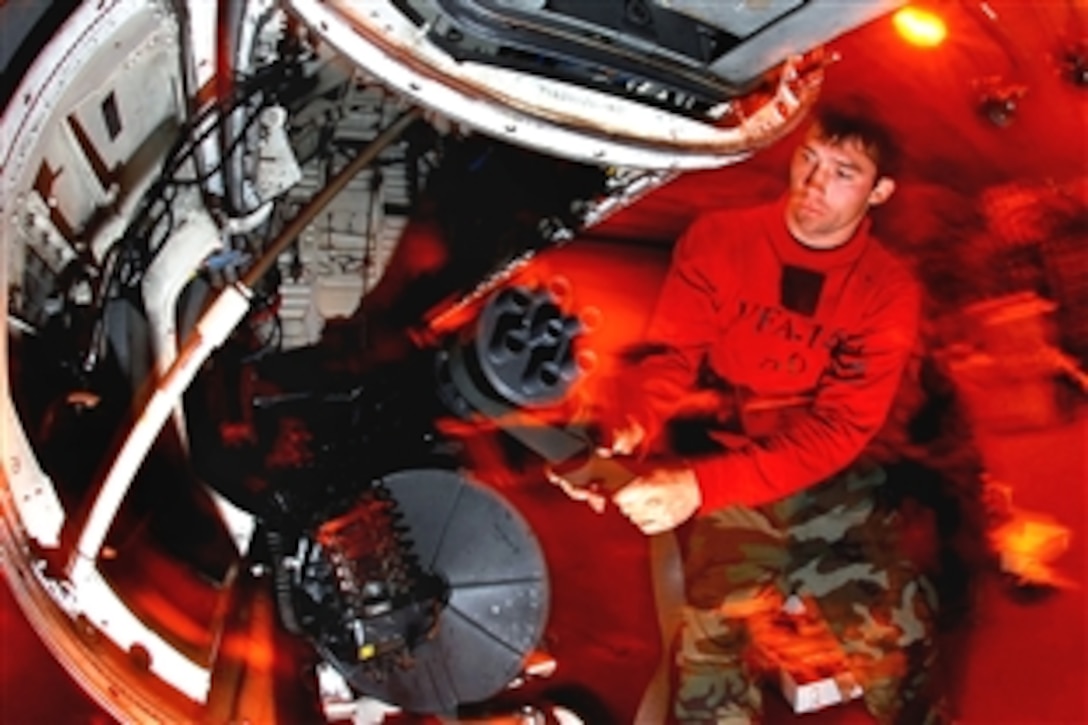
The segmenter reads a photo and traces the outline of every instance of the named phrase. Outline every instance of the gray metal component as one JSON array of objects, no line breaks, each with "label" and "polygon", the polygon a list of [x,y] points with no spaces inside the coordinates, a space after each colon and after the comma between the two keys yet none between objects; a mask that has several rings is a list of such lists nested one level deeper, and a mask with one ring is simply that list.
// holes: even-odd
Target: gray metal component
[{"label": "gray metal component", "polygon": [[450,470],[428,469],[395,472],[382,480],[397,502],[422,567],[443,577],[449,584],[450,600],[441,614],[436,634],[413,651],[413,667],[394,671],[383,683],[363,676],[363,667],[344,673],[349,682],[365,694],[419,713],[451,713],[460,705],[481,701],[495,695],[521,673],[526,655],[536,647],[547,621],[550,591],[544,556],[529,526],[513,508],[495,492]]},{"label": "gray metal component", "polygon": [[582,326],[577,317],[565,314],[549,294],[541,290],[530,290],[523,287],[510,287],[495,294],[481,313],[475,340],[475,351],[481,374],[503,399],[516,405],[532,407],[554,403],[565,396],[578,374],[574,359],[574,344]]},{"label": "gray metal component", "polygon": [[50,3],[37,2],[0,3],[0,27],[4,28],[4,42],[0,44],[0,74],[7,74],[9,65],[13,57],[19,49],[22,41],[29,37],[32,30],[46,15],[50,9]]},{"label": "gray metal component", "polygon": [[301,170],[294,154],[285,127],[288,112],[281,106],[270,106],[262,112],[260,118],[261,132],[260,136],[261,142],[255,173],[254,185],[256,192],[262,201],[270,201],[295,185],[301,178]]},{"label": "gray metal component", "polygon": [[763,0],[759,2],[744,0],[729,2],[698,0],[654,0],[654,4],[682,14],[706,24],[726,31],[735,36],[743,38],[749,36],[768,24],[777,20],[786,13],[804,4],[805,0]]},{"label": "gray metal component", "polygon": [[[781,63],[783,59],[798,55],[828,42],[848,31],[859,27],[905,4],[905,0],[873,0],[869,2],[842,2],[838,0],[812,0],[763,29],[708,66],[711,73],[728,81],[740,84],[767,72]],[[693,0],[681,3],[691,9],[697,7],[716,16],[718,12],[709,8],[726,8],[726,3],[701,3]],[[722,21],[737,22],[738,17],[724,17],[711,23]]]},{"label": "gray metal component", "polygon": [[[407,226],[416,195],[427,169],[413,162],[410,142],[403,137],[383,150],[373,165],[360,171],[328,205],[301,230],[293,246],[278,259],[280,276],[278,317],[282,331],[282,349],[293,349],[318,343],[327,320],[350,316],[357,311],[363,297],[380,283]],[[294,148],[302,163],[302,179],[277,201],[278,208],[287,209],[304,204],[324,186],[335,170],[320,149],[327,143],[333,148],[353,148],[369,142],[380,129],[395,121],[403,105],[376,82],[328,60],[313,72],[315,85],[308,102],[288,119]]]},{"label": "gray metal component", "polygon": [[454,347],[449,358],[449,370],[451,381],[456,391],[473,410],[495,421],[503,422],[502,427],[504,431],[547,460],[553,462],[565,461],[585,453],[589,446],[588,440],[570,430],[535,422],[532,416],[518,413],[516,408],[484,393],[468,373],[461,349]]},{"label": "gray metal component", "polygon": [[547,3],[546,0],[494,0],[496,5],[503,6],[524,11],[538,11],[544,9]]},{"label": "gray metal component", "polygon": [[245,275],[242,283],[251,288],[274,266],[279,256],[296,238],[303,228],[333,200],[360,171],[371,163],[383,149],[398,138],[404,130],[418,119],[422,113],[419,108],[410,108],[384,129],[350,161],[341,168],[326,184],[286,225],[276,238],[265,249],[263,255]]},{"label": "gray metal component", "polygon": [[582,331],[581,321],[575,316],[566,314],[547,290],[513,286],[494,293],[481,312],[472,339],[459,341],[444,352],[442,375],[448,378],[447,398],[456,398],[455,406],[482,415],[495,422],[508,434],[550,462],[561,462],[585,455],[592,447],[583,432],[550,424],[534,414],[534,410],[562,401],[579,375],[574,353],[575,344]]}]

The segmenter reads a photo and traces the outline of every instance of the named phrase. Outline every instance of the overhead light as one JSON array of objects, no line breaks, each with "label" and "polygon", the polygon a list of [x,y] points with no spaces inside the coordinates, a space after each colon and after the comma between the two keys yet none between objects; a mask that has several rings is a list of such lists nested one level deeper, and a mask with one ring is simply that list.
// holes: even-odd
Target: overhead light
[{"label": "overhead light", "polygon": [[911,44],[922,47],[935,47],[941,44],[947,35],[947,27],[942,18],[934,12],[914,6],[905,6],[893,15],[893,24],[900,35]]}]

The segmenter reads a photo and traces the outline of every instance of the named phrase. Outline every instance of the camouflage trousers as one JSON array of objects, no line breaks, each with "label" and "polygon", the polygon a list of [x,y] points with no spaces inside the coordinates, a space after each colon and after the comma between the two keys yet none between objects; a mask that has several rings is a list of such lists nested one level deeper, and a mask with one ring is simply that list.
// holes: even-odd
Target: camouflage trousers
[{"label": "camouflage trousers", "polygon": [[895,512],[878,507],[875,492],[885,478],[879,467],[858,468],[774,504],[755,508],[733,507],[694,521],[684,547],[686,603],[674,650],[673,715],[679,723],[759,723],[763,709],[757,620],[781,613],[783,602],[805,602],[825,624],[828,639],[838,643],[849,677],[861,687],[867,708],[879,723],[944,723],[943,707],[935,693],[933,629],[936,603],[933,590],[899,549]]}]

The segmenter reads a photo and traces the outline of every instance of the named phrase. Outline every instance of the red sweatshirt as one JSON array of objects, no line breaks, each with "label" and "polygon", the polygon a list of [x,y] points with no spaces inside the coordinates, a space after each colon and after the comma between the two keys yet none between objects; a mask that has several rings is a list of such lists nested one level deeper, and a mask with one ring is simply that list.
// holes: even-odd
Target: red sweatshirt
[{"label": "red sweatshirt", "polygon": [[703,358],[713,372],[733,385],[749,388],[757,396],[811,395],[812,402],[768,435],[749,439],[739,447],[692,462],[702,493],[703,513],[733,504],[755,505],[770,502],[820,482],[849,466],[883,424],[914,341],[919,307],[919,289],[908,269],[870,236],[868,219],[845,245],[831,250],[814,250],[800,244],[789,233],[784,220],[784,201],[750,210],[711,212],[697,219],[678,242],[648,332],[649,341],[667,344],[670,352],[647,359],[638,369],[646,403],[642,422],[650,432],[660,430],[662,411],[693,385]]}]

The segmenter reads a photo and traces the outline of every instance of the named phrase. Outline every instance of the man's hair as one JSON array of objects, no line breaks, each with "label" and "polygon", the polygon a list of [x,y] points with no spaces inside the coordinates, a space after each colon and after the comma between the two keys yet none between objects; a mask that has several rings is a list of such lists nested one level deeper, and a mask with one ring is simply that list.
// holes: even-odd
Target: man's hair
[{"label": "man's hair", "polygon": [[901,153],[894,135],[890,129],[871,108],[859,101],[855,101],[849,104],[830,105],[817,109],[814,115],[814,121],[820,138],[831,143],[857,142],[866,154],[875,164],[877,171],[877,178],[898,176],[901,164]]}]

